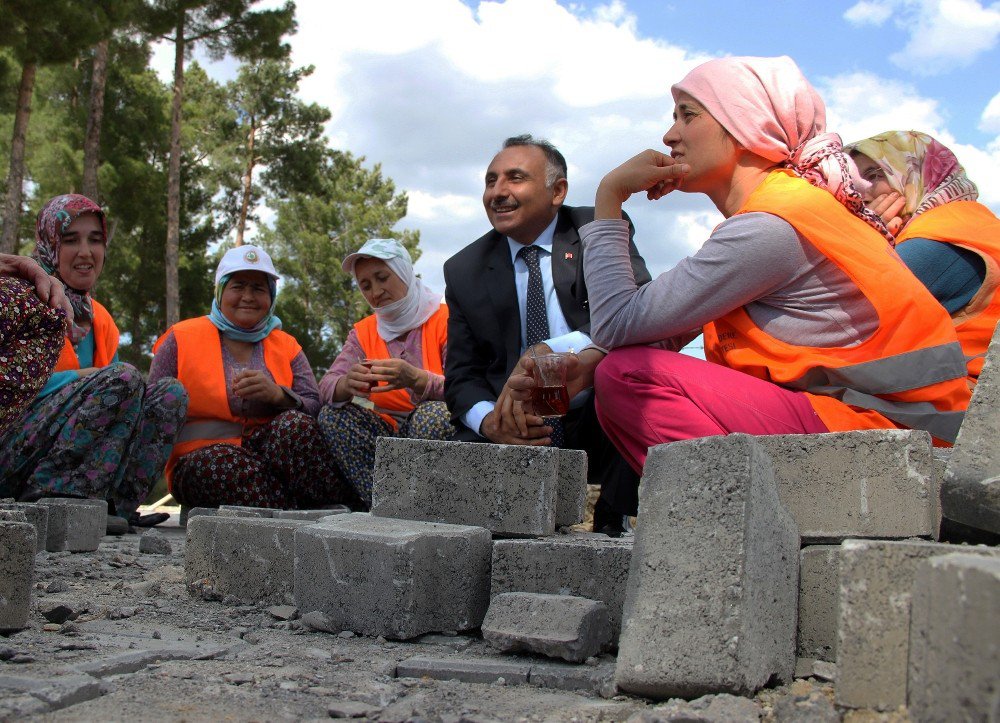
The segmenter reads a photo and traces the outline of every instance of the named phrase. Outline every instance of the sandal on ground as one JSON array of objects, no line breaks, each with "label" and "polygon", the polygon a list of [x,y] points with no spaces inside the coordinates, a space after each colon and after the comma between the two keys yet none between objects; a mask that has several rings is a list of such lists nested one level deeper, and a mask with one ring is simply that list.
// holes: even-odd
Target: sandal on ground
[{"label": "sandal on ground", "polygon": [[154,527],[168,520],[170,516],[168,513],[158,512],[142,515],[137,512],[130,517],[129,522],[133,527],[138,527],[147,528]]}]

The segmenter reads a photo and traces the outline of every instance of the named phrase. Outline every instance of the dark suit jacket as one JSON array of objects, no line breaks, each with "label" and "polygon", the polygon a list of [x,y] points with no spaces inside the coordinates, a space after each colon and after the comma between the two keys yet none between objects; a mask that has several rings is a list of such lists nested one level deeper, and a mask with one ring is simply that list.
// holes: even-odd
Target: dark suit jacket
[{"label": "dark suit jacket", "polygon": [[[449,308],[448,345],[445,373],[445,398],[454,423],[461,425],[461,417],[481,400],[495,401],[520,357],[520,322],[514,272],[509,246],[504,236],[492,230],[447,260],[444,266],[446,299]],[[583,272],[582,247],[577,229],[593,220],[594,208],[562,206],[559,211],[552,247],[552,274],[557,296],[564,316],[572,329],[589,333],[589,304]],[[646,284],[651,277],[632,239],[635,230],[630,221],[630,253],[637,284]]]}]

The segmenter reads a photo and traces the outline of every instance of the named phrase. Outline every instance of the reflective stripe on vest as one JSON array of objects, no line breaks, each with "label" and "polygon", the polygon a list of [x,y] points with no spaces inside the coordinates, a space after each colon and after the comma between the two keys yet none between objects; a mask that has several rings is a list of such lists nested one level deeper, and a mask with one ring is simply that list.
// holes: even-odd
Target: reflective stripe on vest
[{"label": "reflective stripe on vest", "polygon": [[965,375],[965,360],[946,312],[875,231],[847,211],[833,196],[786,171],[773,171],[753,192],[738,213],[762,212],[781,217],[853,282],[874,309],[880,327],[861,343],[847,347],[809,347],[779,340],[758,328],[743,306],[704,326],[706,358],[765,380],[809,393],[814,409],[830,431],[902,425],[926,430],[939,439],[952,442],[971,393]]},{"label": "reflective stripe on vest", "polygon": [[913,218],[897,237],[897,246],[915,238],[924,238],[954,245],[976,254],[982,259],[986,272],[983,283],[966,307],[952,316],[957,335],[967,359],[967,372],[972,381],[976,381],[982,369],[986,352],[1000,317],[1000,219],[982,204],[972,201],[954,201],[931,209]]},{"label": "reflective stripe on vest", "polygon": [[[421,352],[423,369],[438,375],[443,374],[442,349],[446,346],[448,313],[448,307],[442,304],[421,326]],[[359,342],[367,359],[387,359],[391,356],[385,342],[378,333],[376,315],[370,315],[353,325]],[[375,411],[394,429],[398,428],[398,422],[388,411],[408,413],[414,409],[408,390],[399,389],[386,392],[377,392],[371,395],[371,399],[376,405]]]}]

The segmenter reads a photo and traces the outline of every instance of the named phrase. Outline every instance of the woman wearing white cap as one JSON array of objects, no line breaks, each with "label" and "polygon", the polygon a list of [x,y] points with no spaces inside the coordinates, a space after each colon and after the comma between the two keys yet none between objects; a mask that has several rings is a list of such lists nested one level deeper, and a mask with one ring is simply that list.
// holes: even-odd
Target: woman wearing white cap
[{"label": "woman wearing white cap", "polygon": [[184,320],[170,328],[156,343],[150,381],[162,376],[176,376],[187,390],[190,400],[187,418],[166,468],[172,496],[183,505],[211,507],[228,504],[278,508],[302,508],[346,501],[350,496],[321,437],[314,418],[320,407],[317,385],[307,358],[294,337],[280,330],[281,322],[274,314],[278,276],[268,254],[259,247],[244,244],[226,252],[216,272],[216,292],[210,315]]},{"label": "woman wearing white cap", "polygon": [[[319,384],[321,400],[326,403],[319,416],[320,427],[346,480],[366,504],[370,505],[376,440],[380,435],[427,439],[449,439],[453,433],[443,395],[448,311],[440,295],[430,290],[415,276],[408,251],[393,239],[372,239],[344,259],[342,269],[353,274],[364,297],[375,312],[354,325],[341,351]],[[350,403],[355,397],[371,400],[372,410]]]}]

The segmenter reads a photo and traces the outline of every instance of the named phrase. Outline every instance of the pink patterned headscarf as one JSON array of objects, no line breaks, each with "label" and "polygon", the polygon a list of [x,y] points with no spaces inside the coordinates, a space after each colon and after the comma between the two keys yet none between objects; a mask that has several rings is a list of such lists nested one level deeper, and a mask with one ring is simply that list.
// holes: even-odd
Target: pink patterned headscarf
[{"label": "pink patterned headscarf", "polygon": [[859,187],[865,188],[852,161],[844,152],[840,135],[826,132],[825,104],[793,60],[787,57],[731,57],[711,60],[695,68],[671,89],[675,102],[682,91],[696,100],[748,151],[790,169],[813,185],[828,191],[853,214],[861,218],[891,241],[892,237],[879,217],[865,207]]},{"label": "pink patterned headscarf", "polygon": [[864,154],[878,164],[890,186],[903,197],[905,205],[900,215],[905,224],[914,217],[930,209],[952,201],[968,200],[975,201],[978,197],[978,188],[967,176],[965,171],[952,151],[929,135],[916,131],[890,131],[850,144],[846,148],[847,152]]}]

